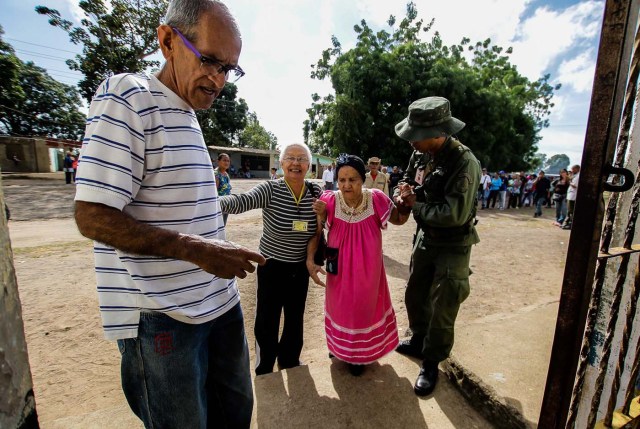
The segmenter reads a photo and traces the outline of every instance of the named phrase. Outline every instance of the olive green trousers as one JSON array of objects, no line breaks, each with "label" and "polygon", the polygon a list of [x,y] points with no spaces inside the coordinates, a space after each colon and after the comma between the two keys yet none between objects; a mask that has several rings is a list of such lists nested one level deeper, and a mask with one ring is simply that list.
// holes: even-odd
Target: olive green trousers
[{"label": "olive green trousers", "polygon": [[459,246],[449,247],[424,245],[422,238],[422,231],[419,231],[414,245],[411,262],[411,270],[405,294],[405,301],[410,327],[413,334],[412,343],[419,345],[422,340],[422,351],[426,361],[439,362],[449,357],[454,341],[454,326],[460,305],[468,296],[470,292],[469,280],[470,270],[469,266],[471,246]]}]

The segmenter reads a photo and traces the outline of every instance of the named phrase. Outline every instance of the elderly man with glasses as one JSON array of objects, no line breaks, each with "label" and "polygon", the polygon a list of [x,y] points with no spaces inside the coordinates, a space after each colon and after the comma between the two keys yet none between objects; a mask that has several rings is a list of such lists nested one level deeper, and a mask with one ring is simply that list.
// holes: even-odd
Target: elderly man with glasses
[{"label": "elderly man with glasses", "polygon": [[123,391],[133,411],[147,427],[178,428],[228,427],[250,427],[253,403],[248,350],[236,277],[243,278],[255,269],[253,262],[265,264],[264,256],[225,240],[225,230],[211,161],[194,110],[209,108],[228,81],[236,80],[244,74],[238,63],[242,43],[237,25],[226,7],[221,2],[210,0],[173,0],[169,4],[164,24],[158,27],[158,40],[166,62],[156,74],[121,74],[109,78],[99,86],[90,107],[77,180],[76,221],[82,234],[95,240],[94,248],[99,302],[106,339],[117,340],[122,357],[121,370]]}]

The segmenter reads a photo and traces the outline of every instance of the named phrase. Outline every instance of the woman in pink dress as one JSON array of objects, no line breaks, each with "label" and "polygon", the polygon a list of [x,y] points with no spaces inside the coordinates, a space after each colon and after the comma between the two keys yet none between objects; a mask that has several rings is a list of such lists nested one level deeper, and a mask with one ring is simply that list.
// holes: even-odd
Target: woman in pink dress
[{"label": "woman in pink dress", "polygon": [[[325,329],[330,355],[348,363],[350,372],[354,375],[360,375],[364,370],[365,366],[394,351],[398,343],[398,335],[395,315],[392,305],[383,262],[382,241],[382,229],[386,228],[388,222],[399,225],[405,223],[409,215],[401,215],[389,197],[377,189],[363,189],[365,174],[364,162],[359,158],[351,155],[341,155],[337,161],[338,191],[325,191],[314,204],[314,209],[327,230],[327,259],[325,313]],[[318,273],[326,274],[324,270],[312,261],[317,243],[317,236],[310,242],[307,264],[311,276],[317,284],[324,285],[318,277]]]}]

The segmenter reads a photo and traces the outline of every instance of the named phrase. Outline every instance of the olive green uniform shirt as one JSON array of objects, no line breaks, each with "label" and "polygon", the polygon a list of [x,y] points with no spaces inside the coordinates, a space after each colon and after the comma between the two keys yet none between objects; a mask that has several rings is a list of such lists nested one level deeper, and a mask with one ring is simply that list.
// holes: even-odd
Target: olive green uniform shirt
[{"label": "olive green uniform shirt", "polygon": [[402,181],[416,186],[417,199],[412,208],[412,213],[423,234],[419,234],[419,239],[423,240],[423,244],[442,246],[466,246],[478,243],[480,241],[474,225],[477,200],[477,191],[481,176],[480,164],[471,151],[452,137],[447,139],[441,149],[433,156],[428,153],[413,151]]}]

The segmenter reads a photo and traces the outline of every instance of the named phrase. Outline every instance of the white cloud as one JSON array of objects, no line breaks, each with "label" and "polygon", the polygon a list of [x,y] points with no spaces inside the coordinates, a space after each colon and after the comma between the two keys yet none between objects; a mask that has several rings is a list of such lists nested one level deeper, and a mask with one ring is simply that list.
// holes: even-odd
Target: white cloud
[{"label": "white cloud", "polygon": [[520,72],[532,79],[537,79],[547,70],[549,66],[561,56],[584,43],[589,43],[597,33],[599,28],[599,22],[596,18],[601,12],[601,1],[588,1],[577,4],[561,11],[554,11],[545,6],[536,10],[532,16],[521,23],[517,32],[513,34],[512,44],[514,51],[512,58],[513,63],[517,64]]},{"label": "white cloud", "polygon": [[77,0],[65,0],[66,6],[68,8],[72,15],[73,21],[75,24],[80,24],[81,20],[86,18],[84,11],[80,8],[79,3]]},{"label": "white cloud", "polygon": [[334,1],[324,1],[319,9],[313,1],[309,0],[293,4],[286,0],[276,0],[267,2],[238,1],[231,8],[239,23],[243,36],[243,51],[239,62],[248,73],[239,83],[239,95],[247,100],[250,108],[258,113],[258,117],[263,126],[277,136],[280,143],[302,141],[302,123],[307,117],[306,110],[311,104],[311,93],[327,94],[331,89],[327,82],[318,82],[310,78],[311,67],[319,58],[322,51],[330,46],[330,38],[333,30],[332,19]]},{"label": "white cloud", "polygon": [[558,69],[558,74],[557,81],[561,82],[565,88],[569,87],[574,89],[577,92],[587,92],[591,91],[592,87],[595,68],[595,53],[591,50],[587,50],[573,58],[562,61]]},{"label": "white cloud", "polygon": [[571,165],[581,163],[585,136],[584,130],[569,131],[561,129],[557,129],[547,128],[541,132],[543,139],[538,145],[538,152],[546,154],[548,158],[556,154],[566,154],[570,159]]}]

